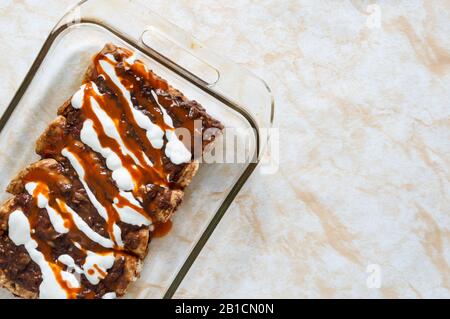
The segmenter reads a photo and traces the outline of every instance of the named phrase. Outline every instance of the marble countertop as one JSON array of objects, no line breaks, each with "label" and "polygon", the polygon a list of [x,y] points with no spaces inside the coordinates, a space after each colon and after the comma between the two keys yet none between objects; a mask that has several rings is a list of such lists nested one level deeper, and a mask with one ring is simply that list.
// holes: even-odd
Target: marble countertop
[{"label": "marble countertop", "polygon": [[[264,78],[274,91],[277,105],[275,126],[280,130],[280,167],[276,175],[264,175],[257,171],[241,191],[181,285],[175,297],[227,298],[240,297],[312,298],[317,297],[410,298],[450,297],[450,40],[450,2],[418,0],[387,1],[245,0],[172,0],[152,0],[148,5],[193,34],[203,42]],[[67,8],[77,2],[72,0],[0,0],[0,110],[5,110],[50,30]]]}]

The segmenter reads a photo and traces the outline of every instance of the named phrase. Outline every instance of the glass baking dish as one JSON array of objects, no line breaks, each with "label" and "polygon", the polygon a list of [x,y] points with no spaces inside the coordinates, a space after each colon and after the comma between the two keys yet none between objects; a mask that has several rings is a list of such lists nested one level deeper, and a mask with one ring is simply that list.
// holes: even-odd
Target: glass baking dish
[{"label": "glass baking dish", "polygon": [[[153,239],[140,279],[130,287],[127,298],[171,298],[177,288],[240,189],[254,170],[267,143],[268,134],[261,134],[262,128],[269,129],[272,124],[274,108],[273,98],[268,87],[262,80],[235,64],[217,55],[179,28],[161,17],[136,0],[90,0],[81,2],[67,13],[53,29],[20,87],[0,120],[1,201],[10,196],[4,191],[9,181],[24,167],[39,158],[34,152],[35,140],[56,115],[57,108],[78,89],[91,57],[108,42],[131,49],[157,74],[161,76],[191,99],[197,100],[214,117],[220,120],[225,126],[225,135],[217,143],[225,154],[231,150],[235,158],[224,163],[201,163],[199,171],[191,185],[187,188],[185,198],[174,217],[172,230],[163,237]],[[0,298],[12,298],[10,294],[0,288]],[[232,132],[234,143],[224,142],[228,137],[228,132]]]}]

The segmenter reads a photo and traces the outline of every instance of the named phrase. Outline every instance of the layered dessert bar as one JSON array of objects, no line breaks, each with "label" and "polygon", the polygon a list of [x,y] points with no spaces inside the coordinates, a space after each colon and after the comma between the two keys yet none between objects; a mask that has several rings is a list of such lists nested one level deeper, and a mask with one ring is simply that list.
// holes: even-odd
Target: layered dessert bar
[{"label": "layered dessert bar", "polygon": [[187,98],[150,70],[129,50],[108,44],[93,60],[78,91],[58,109],[58,115],[37,140],[36,151],[43,159],[24,168],[9,185],[7,191],[14,195],[0,207],[0,284],[18,296],[26,298],[113,298],[125,294],[128,285],[137,279],[151,239],[171,218],[184,196],[184,189],[189,185],[199,166],[198,159],[210,147],[223,129],[222,124],[210,116],[200,104]]}]

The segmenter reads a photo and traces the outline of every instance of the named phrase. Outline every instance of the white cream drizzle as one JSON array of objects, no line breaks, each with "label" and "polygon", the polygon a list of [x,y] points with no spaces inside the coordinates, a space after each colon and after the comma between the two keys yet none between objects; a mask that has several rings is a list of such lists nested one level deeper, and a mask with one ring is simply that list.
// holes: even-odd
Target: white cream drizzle
[{"label": "white cream drizzle", "polygon": [[102,147],[96,132],[93,126],[93,121],[88,119],[84,123],[81,131],[80,136],[82,142],[87,145],[95,151],[101,154],[105,158],[107,167],[112,171],[112,177],[117,184],[120,190],[131,190],[134,188],[134,184],[133,179],[130,173],[122,164],[120,157],[109,148]]},{"label": "white cream drizzle", "polygon": [[[88,280],[91,284],[96,285],[100,282],[101,279],[104,279],[104,275],[101,272],[106,274],[109,269],[113,266],[115,259],[114,254],[112,253],[104,255],[98,254],[87,250],[87,255],[86,259],[84,263],[81,267],[76,264],[73,258],[69,255],[65,254],[58,257],[58,260],[63,264],[67,266],[69,271],[73,271],[79,274],[83,274]],[[98,269],[102,270],[101,271],[100,273]]]},{"label": "white cream drizzle", "polygon": [[[144,114],[140,111],[135,109],[132,104],[130,92],[125,88],[116,74],[114,66],[107,62],[100,60],[99,63],[105,73],[119,89],[127,102],[127,106],[131,110],[135,120],[140,127],[146,131],[147,137],[154,148],[159,149],[163,146],[163,142],[162,138],[164,134],[163,130],[155,124]],[[190,152],[174,133],[173,130],[166,130],[166,136],[168,141],[168,145],[166,145],[165,153],[173,163],[177,165],[189,162],[192,156]],[[157,95],[152,90],[152,94],[161,110],[165,124],[173,129],[174,127],[173,122],[163,106],[158,101]],[[137,60],[133,59],[133,63],[129,63],[132,64]],[[105,55],[108,59],[109,59],[109,55]]]},{"label": "white cream drizzle", "polygon": [[168,156],[171,162],[177,165],[188,162],[192,159],[192,154],[178,138],[174,130],[173,120],[169,115],[165,109],[158,101],[158,97],[155,92],[151,92],[163,115],[163,119],[165,124],[173,130],[166,129],[166,137],[168,141],[166,145],[165,152],[166,156]]},{"label": "white cream drizzle", "polygon": [[[90,228],[86,222],[72,209],[63,201],[59,199],[56,199],[57,204],[65,209],[71,216],[76,227],[90,239],[93,241],[106,248],[114,248],[114,243],[110,239],[103,237]],[[54,209],[49,205],[49,199],[42,193],[38,193],[37,198],[38,208],[45,208],[48,212],[50,221],[54,229],[59,233],[68,233],[69,229],[64,226],[64,220],[62,216]],[[35,191],[38,185],[42,187],[42,183],[30,182],[25,185],[25,188],[30,195],[35,196]],[[47,187],[47,193],[48,191],[48,186],[46,185],[44,186]]]},{"label": "white cream drizzle", "polygon": [[[149,158],[145,159],[146,163],[142,163],[135,155],[133,152],[126,147],[118,130],[114,122],[102,108],[98,104],[92,96],[91,99],[92,109],[99,120],[107,136],[114,139],[118,142],[121,149],[124,155],[129,155],[133,159],[135,163],[139,163],[141,166],[152,162],[148,159]],[[143,155],[144,159],[146,157],[144,153]]]},{"label": "white cream drizzle", "polygon": [[83,84],[77,92],[72,96],[71,103],[72,107],[76,109],[81,109],[83,104],[84,98],[84,93],[86,86],[86,84]]},{"label": "white cream drizzle", "polygon": [[110,292],[105,294],[102,296],[102,299],[116,299],[117,297],[116,293],[114,292]]},{"label": "white cream drizzle", "polygon": [[[87,184],[84,180],[85,173],[82,166],[74,155],[67,149],[63,149],[62,155],[69,159],[72,166],[77,173],[87,193],[90,200],[98,211],[101,216],[105,215],[106,216],[105,220],[108,221],[108,217],[107,215],[106,208],[99,203],[95,196],[89,188]],[[112,205],[118,213],[121,220],[122,221],[129,224],[139,226],[143,225],[142,218],[146,219],[143,215],[138,212],[127,206],[124,208],[119,209],[116,205]],[[130,192],[121,191],[120,194],[127,199],[132,203],[138,207],[141,208],[140,204],[134,197]],[[116,242],[119,246],[123,245],[122,241],[120,237],[116,237]],[[117,229],[113,229],[114,231],[114,235],[120,235],[120,230],[117,225]]]},{"label": "white cream drizzle", "polygon": [[[87,184],[84,179],[85,175],[84,169],[77,159],[67,148],[62,150],[61,154],[67,158],[78,175],[81,182],[85,189],[89,199],[101,217],[108,223],[109,217],[106,208],[99,202]],[[120,236],[121,232],[116,229],[120,228],[115,224],[113,226],[113,233],[116,244],[119,247],[123,247],[123,242]]]},{"label": "white cream drizzle", "polygon": [[125,59],[125,62],[129,64],[129,65],[133,65],[137,60],[137,58],[135,54],[133,53],[131,56]]},{"label": "white cream drizzle", "polygon": [[[49,205],[49,201],[47,197],[46,198],[44,194],[40,193],[37,196],[37,204],[39,208],[46,209],[51,223],[56,232],[63,234],[68,233],[69,229],[64,226],[64,220],[60,214]],[[36,195],[35,191],[38,185],[39,184],[34,182],[30,182],[25,185],[25,188],[30,195],[34,197]],[[48,194],[48,189],[47,185],[44,186],[47,187],[47,192]]]},{"label": "white cream drizzle", "polygon": [[58,199],[57,200],[58,205],[63,206],[66,210],[72,217],[74,223],[77,228],[91,240],[95,242],[103,247],[108,248],[114,248],[114,242],[110,239],[102,236],[96,232],[91,228],[89,226],[75,211],[64,202]]},{"label": "white cream drizzle", "polygon": [[[121,207],[117,206],[119,201],[116,197],[114,200],[114,207],[118,213],[120,217],[121,221],[122,221],[128,224],[139,226],[145,225],[147,226],[151,224],[151,220],[147,217],[141,214],[132,208],[128,206]],[[127,199],[133,206],[141,207],[140,203],[136,200],[132,194],[128,192],[120,192],[120,196]]]},{"label": "white cream drizzle", "polygon": [[[97,134],[93,126],[92,120],[87,120],[83,123],[83,127],[80,136],[82,142],[101,154],[107,161],[108,168],[113,171],[113,178],[116,182],[121,190],[132,190],[134,187],[134,182],[129,171],[123,166],[119,156],[110,149],[102,147]],[[131,157],[136,165],[147,166],[151,167],[154,165],[143,151],[140,151],[145,163],[143,163],[137,158],[133,152],[126,147],[118,130],[114,122],[100,106],[94,98],[90,96],[90,101],[93,111],[100,123],[106,135],[111,138],[117,141],[123,155],[127,155]],[[84,97],[85,86],[84,84],[72,98],[72,106],[75,108],[82,108]],[[97,97],[102,95],[99,91],[95,83],[91,82],[92,87]]]},{"label": "white cream drizzle", "polygon": [[[85,262],[82,267],[84,271],[84,274],[91,284],[97,285],[100,281],[100,280],[105,278],[102,272],[105,273],[113,266],[115,259],[114,254],[110,254],[104,255],[97,254],[87,250],[87,256]],[[101,272],[98,270],[100,268]]]},{"label": "white cream drizzle", "polygon": [[173,129],[174,127],[173,121],[163,106],[159,103],[159,99],[157,94],[153,91],[151,91],[151,93],[153,97],[161,111],[163,115],[163,120],[166,125]]},{"label": "white cream drizzle", "polygon": [[82,268],[81,268],[77,265],[76,264],[74,260],[70,255],[65,254],[58,256],[58,261],[67,266],[67,270],[70,272],[75,272],[79,274],[81,274],[84,272]]},{"label": "white cream drizzle", "polygon": [[61,271],[61,276],[64,281],[66,281],[67,284],[69,288],[81,288],[80,283],[78,279],[74,274],[66,271]]},{"label": "white cream drizzle", "polygon": [[75,171],[78,175],[81,182],[85,189],[89,199],[98,212],[101,217],[106,221],[108,221],[108,214],[106,209],[97,199],[85,181],[85,172],[83,166],[79,162],[75,155],[70,152],[67,148],[62,150],[61,154],[68,159]]},{"label": "white cream drizzle", "polygon": [[[133,158],[134,162],[143,165],[135,155],[125,146],[121,136],[115,125],[114,121],[108,115],[100,106],[95,99],[91,95],[90,100],[91,105],[94,113],[100,122],[107,136],[114,139],[118,142],[122,152],[124,155],[128,155]],[[85,84],[80,88],[78,92],[73,95],[71,103],[74,108],[82,108],[84,99]],[[97,96],[103,95],[99,92],[98,88],[94,82],[90,82],[91,85],[94,91]],[[146,161],[152,163],[147,157]]]},{"label": "white cream drizzle", "polygon": [[122,235],[121,228],[116,224],[114,224],[113,227],[113,231],[114,237],[116,241],[116,243],[119,248],[123,248],[124,246],[124,244],[122,240]]},{"label": "white cream drizzle", "polygon": [[179,140],[175,132],[175,131],[166,130],[166,136],[168,141],[166,145],[165,152],[166,154],[175,165],[179,165],[183,163],[187,163],[191,160],[192,154],[186,148],[183,143]]},{"label": "white cream drizzle", "polygon": [[127,102],[127,106],[131,112],[134,119],[140,128],[145,129],[147,138],[151,144],[155,149],[161,149],[163,145],[163,139],[164,133],[162,129],[157,125],[152,122],[148,117],[139,110],[135,109],[131,101],[131,97],[130,93],[123,85],[120,80],[117,76],[115,72],[115,68],[109,63],[105,61],[100,60],[99,63],[105,73],[111,80],[119,89]]},{"label": "white cream drizzle", "polygon": [[[9,237],[17,246],[24,245],[31,259],[39,266],[42,276],[42,281],[39,287],[39,297],[42,299],[64,299],[68,298],[67,293],[61,286],[56,278],[54,273],[50,265],[46,260],[43,254],[39,251],[37,242],[31,238],[31,232],[29,220],[22,211],[16,210],[10,214],[8,221],[9,232],[8,230]],[[61,271],[62,280],[66,281],[68,286],[76,288],[80,285],[76,277],[72,274],[66,271]]]}]

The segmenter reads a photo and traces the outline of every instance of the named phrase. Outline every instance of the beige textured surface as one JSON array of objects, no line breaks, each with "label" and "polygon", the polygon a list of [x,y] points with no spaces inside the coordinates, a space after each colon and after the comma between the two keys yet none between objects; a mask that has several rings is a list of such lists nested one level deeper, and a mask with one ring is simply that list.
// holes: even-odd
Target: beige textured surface
[{"label": "beige textured surface", "polygon": [[[367,10],[372,1],[260,0],[218,1],[208,0],[154,0],[148,5],[194,34],[202,41],[265,78],[274,91],[277,101],[277,124],[281,135],[281,170],[274,176],[253,175],[241,192],[178,291],[177,297],[450,297],[450,105],[450,1],[378,1],[380,16],[379,29]],[[51,28],[73,0],[0,0],[0,78],[3,84],[0,88],[0,108],[5,109]],[[369,265],[378,265],[381,272],[381,289],[372,289],[367,285]]]}]

